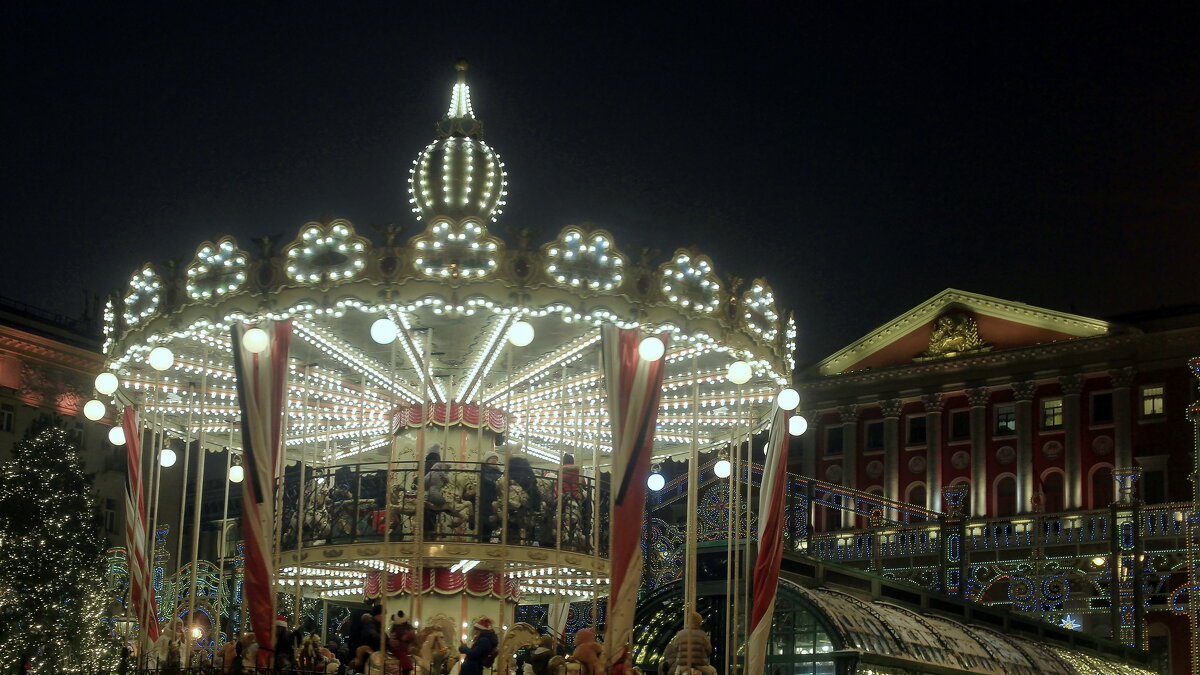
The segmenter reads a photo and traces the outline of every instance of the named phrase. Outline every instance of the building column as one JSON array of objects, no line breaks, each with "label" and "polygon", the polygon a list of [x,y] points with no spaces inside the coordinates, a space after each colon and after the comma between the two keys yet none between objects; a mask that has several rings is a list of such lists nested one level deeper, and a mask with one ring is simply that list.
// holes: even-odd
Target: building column
[{"label": "building column", "polygon": [[900,399],[890,399],[880,402],[880,406],[883,417],[884,451],[884,496],[888,499],[895,501],[900,501],[899,488],[899,440],[898,423],[903,403]]},{"label": "building column", "polygon": [[1132,366],[1109,370],[1113,388],[1114,434],[1115,450],[1114,468],[1124,468],[1133,467],[1132,430],[1134,415],[1131,398],[1131,385],[1136,371]]},{"label": "building column", "polygon": [[971,488],[970,492],[971,506],[970,516],[983,517],[988,513],[988,500],[991,487],[987,484],[986,461],[986,454],[988,434],[987,413],[990,393],[987,387],[970,388],[966,392],[971,405],[970,420],[971,460]]},{"label": "building column", "polygon": [[843,426],[843,461],[842,465],[843,471],[842,486],[855,490],[857,481],[857,456],[858,452],[857,439],[857,431],[859,415],[858,405],[850,404],[838,408]]},{"label": "building column", "polygon": [[1084,378],[1078,374],[1060,376],[1059,381],[1063,398],[1063,419],[1064,437],[1065,509],[1076,509],[1082,506],[1082,487],[1084,479],[1081,474],[1081,426],[1082,420],[1080,404],[1080,396]]},{"label": "building column", "polygon": [[934,393],[921,396],[926,412],[926,445],[927,449],[926,462],[926,477],[928,508],[933,511],[940,512],[942,496],[942,456],[941,429],[943,397],[941,393]]},{"label": "building column", "polygon": [[1028,513],[1032,507],[1031,499],[1034,493],[1034,477],[1032,449],[1034,416],[1033,415],[1033,400],[1036,389],[1036,382],[1032,381],[1013,382],[1012,387],[1016,403],[1017,460],[1016,459],[1017,487],[1016,501],[1018,513]]}]

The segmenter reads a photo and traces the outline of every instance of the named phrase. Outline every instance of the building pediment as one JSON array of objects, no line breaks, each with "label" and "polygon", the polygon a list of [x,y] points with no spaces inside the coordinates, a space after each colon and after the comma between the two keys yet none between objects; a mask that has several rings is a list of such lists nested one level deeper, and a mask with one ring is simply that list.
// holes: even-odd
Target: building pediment
[{"label": "building pediment", "polygon": [[1114,332],[1116,326],[1104,321],[948,288],[930,299],[878,328],[819,363],[817,367],[819,375],[830,375],[974,355],[994,350],[1003,350],[1074,339],[1106,335]]}]

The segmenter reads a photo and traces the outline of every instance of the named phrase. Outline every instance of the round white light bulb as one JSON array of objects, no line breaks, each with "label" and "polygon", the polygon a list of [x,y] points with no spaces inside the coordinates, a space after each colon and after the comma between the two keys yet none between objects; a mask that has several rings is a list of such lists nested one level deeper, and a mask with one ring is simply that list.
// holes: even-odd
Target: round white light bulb
[{"label": "round white light bulb", "polygon": [[652,336],[644,339],[640,342],[638,349],[639,356],[644,360],[649,361],[656,361],[662,358],[665,352],[665,345],[661,339]]},{"label": "round white light bulb", "polygon": [[169,348],[160,346],[153,349],[149,354],[148,361],[152,368],[159,371],[164,371],[170,368],[174,362],[174,357],[173,353]]},{"label": "round white light bulb", "polygon": [[535,335],[535,331],[532,325],[525,321],[517,321],[511,327],[508,336],[508,340],[512,346],[523,347],[531,343]]},{"label": "round white light bulb", "polygon": [[647,487],[652,491],[656,492],[662,489],[665,485],[665,477],[658,473],[651,473],[647,479]]},{"label": "round white light bulb", "polygon": [[721,478],[728,478],[731,474],[732,467],[730,461],[725,459],[721,459],[716,462],[713,468],[716,477]]},{"label": "round white light bulb", "polygon": [[242,346],[248,351],[255,354],[261,353],[267,349],[269,345],[269,336],[262,328],[252,328],[244,332],[242,339]]},{"label": "round white light bulb", "polygon": [[376,343],[385,345],[394,342],[398,334],[398,328],[394,321],[387,317],[383,317],[373,322],[370,329],[370,333],[371,337]]},{"label": "round white light bulb", "polygon": [[100,394],[109,395],[115,392],[119,385],[119,380],[112,372],[103,372],[98,375],[95,380],[95,388]]},{"label": "round white light bulb", "polygon": [[793,389],[789,388],[781,391],[777,397],[777,402],[780,408],[787,411],[793,410],[800,404],[800,395]]},{"label": "round white light bulb", "polygon": [[229,481],[235,483],[241,483],[244,478],[244,468],[240,465],[234,465],[229,467]]},{"label": "round white light bulb", "polygon": [[789,434],[793,436],[800,436],[807,430],[808,426],[807,420],[802,415],[794,415],[789,419],[788,426]]},{"label": "round white light bulb", "polygon": [[84,415],[88,420],[97,421],[103,418],[106,413],[106,407],[103,402],[94,399],[87,402],[84,406],[83,411]]},{"label": "round white light bulb", "polygon": [[173,466],[177,460],[177,455],[173,449],[166,448],[161,451],[159,460],[160,466],[165,468]]},{"label": "round white light bulb", "polygon": [[108,433],[108,439],[111,444],[115,446],[120,446],[126,444],[126,439],[124,431],[121,426],[111,427]]},{"label": "round white light bulb", "polygon": [[729,367],[727,373],[727,379],[734,384],[740,385],[744,384],[750,380],[752,376],[752,368],[747,362],[738,360],[732,363]]}]

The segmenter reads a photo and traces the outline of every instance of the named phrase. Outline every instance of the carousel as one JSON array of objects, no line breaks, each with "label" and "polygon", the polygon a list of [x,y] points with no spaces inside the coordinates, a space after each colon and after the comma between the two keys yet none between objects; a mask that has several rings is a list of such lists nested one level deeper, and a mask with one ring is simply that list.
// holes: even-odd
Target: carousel
[{"label": "carousel", "polygon": [[[236,583],[241,530],[229,514],[229,486],[245,479],[235,350],[266,343],[262,322],[290,322],[283,422],[272,567],[280,611],[296,622],[302,602],[345,603],[380,600],[388,614],[402,609],[419,629],[437,627],[452,649],[484,615],[505,631],[516,623],[516,606],[592,600],[594,626],[609,585],[609,507],[613,441],[600,341],[603,325],[642,330],[641,357],[665,363],[653,457],[683,459],[694,472],[700,453],[723,453],[717,475],[746,468],[739,441],[764,428],[776,397],[791,382],[794,321],[782,317],[767,281],[721,277],[709,255],[683,247],[661,260],[629,257],[609,232],[589,225],[569,225],[543,244],[522,228],[507,242],[490,230],[507,202],[505,164],[484,139],[460,62],[448,109],[437,124],[436,138],[412,160],[407,199],[422,230],[403,240],[400,227],[381,228],[374,243],[343,218],[308,222],[287,243],[260,238],[253,247],[228,236],[201,243],[186,265],[144,264],[109,302],[105,314],[107,370],[97,380],[97,398],[114,424],[125,404],[139,409],[151,533],[163,504],[188,494],[160,482],[161,466],[181,452],[225,453],[224,511],[203,507],[197,490],[185,529],[193,541],[204,524],[221,523],[216,594],[191,592],[169,618],[191,634],[246,631]],[[197,603],[219,606],[228,617],[203,621]],[[204,485],[203,460],[194,464],[194,485]],[[664,478],[654,471],[645,489],[661,489]],[[201,567],[193,547],[191,590]],[[113,442],[125,440],[114,425]]]}]

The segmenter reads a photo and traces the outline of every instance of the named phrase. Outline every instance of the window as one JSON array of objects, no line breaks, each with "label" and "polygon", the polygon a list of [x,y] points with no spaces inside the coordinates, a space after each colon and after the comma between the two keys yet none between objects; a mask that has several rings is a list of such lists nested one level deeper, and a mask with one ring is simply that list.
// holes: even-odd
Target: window
[{"label": "window", "polygon": [[825,455],[838,455],[842,454],[843,448],[843,430],[841,426],[832,426],[827,428],[826,433]]},{"label": "window", "polygon": [[1047,399],[1042,401],[1042,428],[1047,430],[1052,429],[1061,429],[1063,426],[1063,403],[1062,399]]},{"label": "window", "polygon": [[865,450],[870,451],[882,450],[884,446],[884,425],[882,421],[872,421],[865,424]]},{"label": "window", "polygon": [[1016,491],[1016,481],[1013,476],[1008,475],[998,479],[995,483],[994,493],[995,517],[1009,517],[1017,514]]},{"label": "window", "polygon": [[14,408],[10,405],[0,405],[0,431],[9,432],[13,432],[14,420]]},{"label": "window", "polygon": [[906,444],[910,446],[920,446],[926,444],[926,420],[925,416],[907,417],[907,439]]},{"label": "window", "polygon": [[1166,479],[1165,471],[1161,470],[1150,470],[1144,472],[1140,487],[1143,501],[1148,504],[1159,504],[1167,502]]},{"label": "window", "polygon": [[970,421],[970,410],[960,410],[951,412],[950,417],[950,440],[954,441],[961,440],[968,440],[970,437],[971,426]]},{"label": "window", "polygon": [[1015,405],[1001,405],[995,407],[995,423],[994,436],[1004,436],[1016,434]]},{"label": "window", "polygon": [[1143,386],[1141,390],[1142,410],[1142,417],[1162,416],[1165,412],[1164,389],[1162,385]]},{"label": "window", "polygon": [[84,428],[82,422],[76,422],[74,426],[69,433],[69,436],[77,447],[81,448],[83,443],[84,433]]},{"label": "window", "polygon": [[104,527],[106,532],[113,533],[116,531],[116,501],[113,499],[105,499],[104,520]]},{"label": "window", "polygon": [[1111,392],[1093,394],[1091,400],[1091,424],[1095,425],[1104,424],[1109,424],[1114,421],[1113,408],[1113,401]]}]

